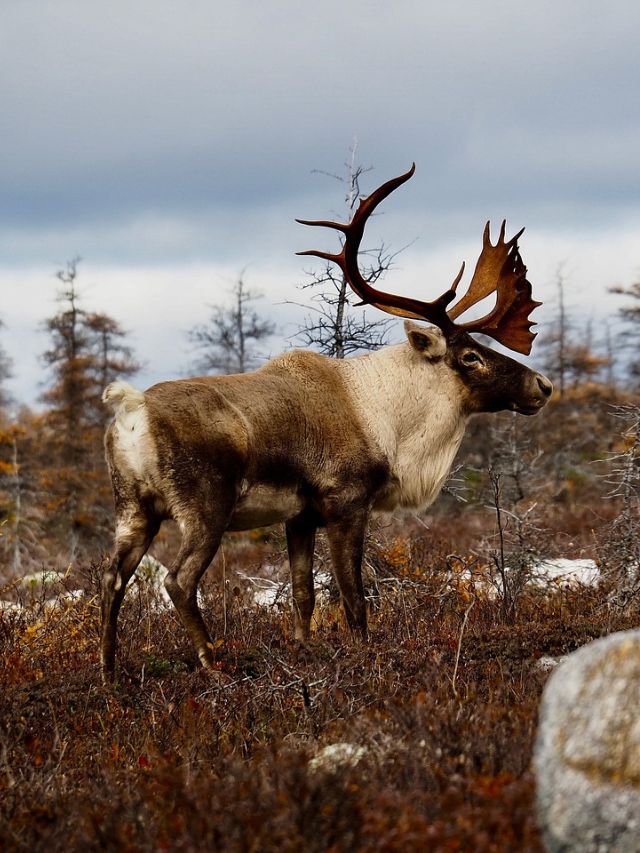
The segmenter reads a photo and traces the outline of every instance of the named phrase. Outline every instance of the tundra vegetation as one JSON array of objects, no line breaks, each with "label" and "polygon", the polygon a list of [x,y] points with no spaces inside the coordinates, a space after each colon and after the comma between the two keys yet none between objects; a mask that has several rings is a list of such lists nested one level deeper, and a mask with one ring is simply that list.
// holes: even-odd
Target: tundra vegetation
[{"label": "tundra vegetation", "polygon": [[[553,660],[597,637],[638,625],[640,607],[639,502],[640,397],[623,365],[634,358],[591,335],[594,370],[568,371],[564,387],[534,419],[509,413],[476,415],[469,423],[452,476],[438,500],[423,513],[371,522],[367,536],[364,574],[370,643],[352,641],[341,608],[331,594],[316,607],[311,639],[304,647],[294,641],[284,532],[278,527],[228,533],[200,587],[199,602],[216,652],[213,672],[201,668],[186,630],[158,587],[156,563],[146,563],[131,583],[120,612],[118,678],[114,687],[102,687],[99,661],[100,585],[110,541],[109,486],[101,459],[99,386],[101,369],[111,371],[109,379],[130,375],[135,365],[119,329],[108,317],[94,323],[76,293],[59,304],[66,321],[49,326],[52,373],[42,412],[3,409],[0,427],[0,555],[3,587],[0,591],[0,847],[5,849],[258,850],[542,850],[534,815],[534,782],[530,766],[540,696]],[[594,557],[600,572],[596,586],[539,578],[540,559]],[[158,562],[169,566],[177,553],[179,533],[166,522],[151,549]],[[316,573],[328,571],[331,555],[321,530],[315,546]],[[565,350],[585,339],[574,319],[563,328]],[[277,590],[270,605],[256,603],[260,577]],[[556,334],[540,344],[541,360],[559,342]],[[76,343],[62,350],[59,335]]]}]

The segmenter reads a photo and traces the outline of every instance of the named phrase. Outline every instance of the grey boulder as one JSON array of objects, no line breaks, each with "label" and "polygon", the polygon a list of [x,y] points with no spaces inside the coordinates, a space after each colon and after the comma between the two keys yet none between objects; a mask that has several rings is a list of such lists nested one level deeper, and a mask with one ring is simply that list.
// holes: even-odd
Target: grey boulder
[{"label": "grey boulder", "polygon": [[537,778],[538,818],[546,846],[551,851],[590,853],[640,853],[640,631],[634,630],[614,634],[586,645],[571,655],[555,669],[545,688],[541,704],[539,728],[534,756],[534,766]]}]

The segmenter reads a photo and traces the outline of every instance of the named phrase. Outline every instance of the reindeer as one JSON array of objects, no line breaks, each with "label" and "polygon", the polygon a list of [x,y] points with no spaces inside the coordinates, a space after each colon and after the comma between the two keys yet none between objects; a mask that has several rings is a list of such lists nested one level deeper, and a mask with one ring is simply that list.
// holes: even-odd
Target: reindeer
[{"label": "reindeer", "polygon": [[[295,638],[307,641],[315,602],[312,569],[316,530],[325,528],[347,623],[353,633],[367,639],[367,620],[361,573],[365,532],[372,513],[426,507],[436,498],[450,469],[469,417],[474,413],[509,410],[532,416],[547,403],[553,387],[546,377],[476,341],[471,333],[481,333],[520,353],[529,354],[534,339],[528,314],[536,307],[517,243],[522,231],[506,242],[504,221],[494,246],[487,222],[481,252],[467,292],[451,309],[465,264],[449,289],[432,303],[378,291],[365,280],[358,269],[358,253],[367,219],[382,200],[413,175],[415,164],[407,173],[389,181],[362,200],[350,223],[299,220],[302,224],[328,227],[344,234],[341,253],[301,252],[335,262],[361,301],[405,319],[406,342],[345,360],[334,360],[309,351],[287,351],[252,373],[227,376],[209,376],[163,382],[142,393],[121,380],[108,385],[103,397],[116,414],[106,433],[106,454],[115,496],[116,525],[113,557],[103,576],[101,658],[104,680],[112,680],[115,664],[117,619],[126,586],[164,519],[175,519],[182,536],[179,552],[165,579],[166,588],[205,668],[214,664],[213,647],[195,597],[199,580],[216,554],[225,531],[243,530],[285,522],[292,585]],[[495,291],[496,303],[488,315],[469,323],[454,322],[464,311]]]}]

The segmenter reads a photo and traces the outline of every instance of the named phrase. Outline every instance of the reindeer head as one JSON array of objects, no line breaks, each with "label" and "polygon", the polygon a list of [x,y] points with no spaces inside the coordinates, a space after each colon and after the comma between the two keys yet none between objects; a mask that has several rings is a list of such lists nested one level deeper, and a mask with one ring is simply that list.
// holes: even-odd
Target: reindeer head
[{"label": "reindeer head", "polygon": [[[495,411],[506,409],[532,415],[545,405],[552,392],[552,386],[548,379],[516,361],[481,344],[472,337],[470,333],[482,333],[515,351],[529,355],[535,335],[529,315],[540,303],[531,299],[531,285],[526,277],[527,270],[521,258],[517,242],[524,228],[509,240],[505,240],[506,222],[502,223],[496,245],[491,244],[489,222],[485,225],[482,250],[466,293],[453,307],[447,307],[455,300],[456,290],[464,273],[464,263],[449,289],[432,302],[387,293],[377,289],[364,279],[358,267],[358,252],[368,218],[381,201],[413,175],[415,163],[408,172],[387,182],[361,201],[350,223],[298,220],[301,224],[328,227],[344,233],[342,250],[335,254],[311,249],[297,254],[316,256],[336,263],[342,270],[346,280],[364,304],[370,304],[390,314],[415,320],[425,320],[436,326],[437,331],[411,323],[405,324],[410,345],[426,360],[444,359],[462,383],[468,411]],[[495,291],[496,299],[493,309],[479,320],[457,324],[456,319],[474,305]]]}]

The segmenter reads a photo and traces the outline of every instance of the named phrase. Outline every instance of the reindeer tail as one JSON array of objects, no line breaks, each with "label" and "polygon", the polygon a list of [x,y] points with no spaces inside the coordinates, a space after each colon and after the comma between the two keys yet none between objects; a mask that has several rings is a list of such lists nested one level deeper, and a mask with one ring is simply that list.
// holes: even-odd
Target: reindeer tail
[{"label": "reindeer tail", "polygon": [[107,386],[104,391],[102,397],[102,401],[112,409],[114,413],[129,412],[136,410],[144,404],[144,394],[136,389],[128,383],[122,380],[116,380]]}]

